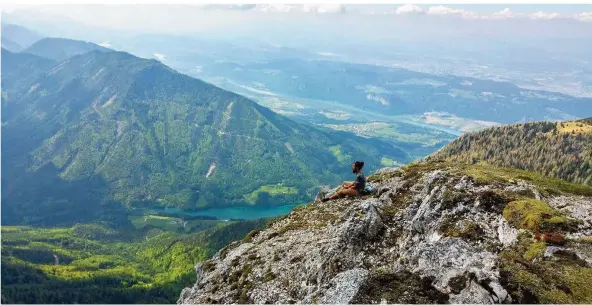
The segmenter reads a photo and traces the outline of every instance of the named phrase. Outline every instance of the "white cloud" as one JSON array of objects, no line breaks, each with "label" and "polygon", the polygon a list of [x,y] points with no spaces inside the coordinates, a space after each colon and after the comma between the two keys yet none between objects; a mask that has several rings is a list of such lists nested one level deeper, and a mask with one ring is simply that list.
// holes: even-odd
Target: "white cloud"
[{"label": "white cloud", "polygon": [[318,55],[330,57],[338,56],[339,55],[331,52],[317,52]]},{"label": "white cloud", "polygon": [[581,21],[585,21],[592,22],[592,12],[584,12],[582,13],[575,16],[574,15],[574,19]]},{"label": "white cloud", "polygon": [[546,20],[557,19],[563,17],[558,13],[549,13],[541,11],[540,11],[530,14],[530,18],[533,19],[539,19]]},{"label": "white cloud", "polygon": [[270,13],[345,13],[346,11],[345,6],[341,4],[337,4],[333,5],[332,4],[312,5],[307,4],[305,5],[274,4],[273,4],[267,4],[263,5],[257,5],[254,9],[258,11]]},{"label": "white cloud", "polygon": [[370,12],[370,14],[402,15],[411,14],[425,14],[435,16],[442,16],[459,17],[465,19],[474,19],[503,20],[520,18],[524,19],[541,20],[566,19],[570,19],[581,21],[592,21],[592,12],[584,12],[571,16],[562,15],[556,12],[547,12],[539,11],[532,13],[518,13],[514,12],[509,8],[505,8],[501,11],[489,13],[478,13],[473,11],[453,8],[441,5],[431,6],[426,9],[414,4],[407,4],[400,6],[395,11]]},{"label": "white cloud", "polygon": [[424,10],[420,7],[416,5],[412,4],[407,4],[400,6],[396,9],[395,14],[399,15],[404,14],[420,14],[424,13]]},{"label": "white cloud", "polygon": [[107,42],[103,42],[101,43],[100,43],[97,45],[108,48],[111,47],[111,44]]},{"label": "white cloud", "polygon": [[493,19],[507,19],[511,18],[516,17],[516,13],[515,15],[509,8],[505,8],[504,10],[497,12],[493,13],[491,17]]},{"label": "white cloud", "polygon": [[442,16],[447,15],[459,16],[463,18],[470,19],[477,19],[480,17],[477,13],[470,11],[459,9],[454,9],[440,5],[441,6],[432,6],[428,9],[427,14],[430,15],[438,15]]},{"label": "white cloud", "polygon": [[153,56],[160,61],[164,61],[166,57],[165,55],[158,53],[154,53]]},{"label": "white cloud", "polygon": [[202,9],[205,10],[227,11],[246,11],[254,9],[257,6],[254,4],[232,4],[228,5],[220,4],[207,4],[202,6]]}]

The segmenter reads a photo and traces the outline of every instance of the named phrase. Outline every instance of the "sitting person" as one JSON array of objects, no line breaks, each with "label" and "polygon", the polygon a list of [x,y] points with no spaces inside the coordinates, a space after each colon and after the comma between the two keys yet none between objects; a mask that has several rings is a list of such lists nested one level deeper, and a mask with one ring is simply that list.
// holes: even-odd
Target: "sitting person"
[{"label": "sitting person", "polygon": [[364,161],[357,161],[352,164],[352,171],[356,176],[356,180],[353,182],[344,182],[340,189],[333,195],[331,197],[322,199],[323,202],[330,200],[341,198],[348,196],[358,197],[362,195],[366,185],[366,179],[362,171],[364,165]]}]

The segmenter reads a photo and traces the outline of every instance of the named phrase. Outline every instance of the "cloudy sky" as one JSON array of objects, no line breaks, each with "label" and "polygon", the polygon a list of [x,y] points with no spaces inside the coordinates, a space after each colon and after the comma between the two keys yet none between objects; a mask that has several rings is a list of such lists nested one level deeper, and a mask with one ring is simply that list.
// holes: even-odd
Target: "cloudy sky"
[{"label": "cloudy sky", "polygon": [[220,37],[258,39],[286,45],[296,41],[310,45],[323,46],[330,43],[364,44],[370,42],[386,45],[390,43],[410,42],[435,43],[450,46],[472,44],[521,42],[545,45],[550,48],[574,48],[571,46],[557,46],[557,40],[568,40],[584,42],[579,48],[590,47],[584,41],[592,41],[592,5],[430,5],[400,4],[378,5],[327,4],[287,5],[283,4],[193,5],[170,4],[166,5],[60,5],[14,6],[4,8],[3,21],[20,23],[49,35],[81,39],[93,34],[95,29],[103,29],[99,39],[109,43],[109,37],[105,35],[105,29],[138,34],[156,33],[181,35],[193,33]]},{"label": "cloudy sky", "polygon": [[287,5],[283,4],[269,4],[207,5],[66,5],[10,6],[4,8],[5,12],[18,12],[24,8],[48,14],[65,17],[88,25],[124,29],[146,29],[164,31],[192,31],[222,27],[227,27],[231,24],[264,20],[269,21],[280,19],[299,19],[304,22],[308,15],[312,15],[316,18],[330,18],[336,15],[343,19],[353,16],[371,18],[377,15],[386,15],[393,19],[414,16],[429,16],[433,18],[454,18],[468,20],[557,20],[587,22],[592,22],[592,5],[440,5],[390,4],[392,5],[312,4]]}]

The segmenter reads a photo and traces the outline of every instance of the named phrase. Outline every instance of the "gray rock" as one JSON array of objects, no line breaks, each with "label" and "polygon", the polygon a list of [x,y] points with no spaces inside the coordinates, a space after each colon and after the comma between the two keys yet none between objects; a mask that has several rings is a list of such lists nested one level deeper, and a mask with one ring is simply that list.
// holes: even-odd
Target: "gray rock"
[{"label": "gray rock", "polygon": [[397,171],[401,171],[401,169],[397,167],[387,167],[379,169],[374,173],[377,174],[384,174],[393,172]]},{"label": "gray rock", "polygon": [[338,273],[331,281],[330,288],[326,291],[325,296],[321,299],[321,303],[326,304],[348,304],[357,293],[360,287],[367,278],[369,272],[365,269],[357,268]]},{"label": "gray rock", "polygon": [[556,252],[564,250],[564,248],[562,247],[552,246],[548,246],[545,251],[544,256],[545,258],[549,258],[553,256]]},{"label": "gray rock", "polygon": [[498,225],[497,231],[498,237],[500,242],[506,247],[513,245],[517,240],[518,232],[518,230],[510,226],[509,224],[503,217],[499,216],[498,219],[499,227]]},{"label": "gray rock", "polygon": [[[475,185],[469,176],[457,176],[444,170],[428,171],[414,181],[405,181],[402,175],[394,175],[372,183],[377,191],[373,199],[347,198],[312,204],[305,209],[294,211],[248,241],[237,242],[224,251],[225,255],[216,254],[205,271],[200,263],[196,266],[197,280],[194,286],[182,290],[178,304],[210,303],[235,303],[246,296],[251,303],[347,303],[354,300],[362,285],[382,272],[393,274],[401,270],[407,270],[423,280],[429,279],[431,286],[449,297],[450,303],[511,303],[512,299],[500,283],[499,252],[516,243],[519,231],[507,222],[498,209],[489,209],[480,204],[480,196],[486,189],[497,192],[518,191],[530,191],[537,197],[535,188],[527,182],[519,181],[509,186],[501,184]],[[573,241],[592,233],[592,201],[590,197],[562,195],[543,199],[570,218],[579,219],[578,231],[567,235]],[[578,256],[581,264],[592,264],[592,254],[588,244],[570,242],[564,251]],[[547,258],[557,254],[559,247],[548,247],[545,254]],[[373,303],[386,302],[385,296],[377,295]],[[380,172],[385,173],[404,169],[388,169]],[[327,196],[332,192],[326,190],[321,196]]]},{"label": "gray rock", "polygon": [[380,214],[375,205],[378,200],[374,199],[369,199],[361,203],[363,217],[357,214],[350,218],[344,223],[341,238],[346,244],[355,246],[372,239],[376,237],[384,227],[384,225]]},{"label": "gray rock", "polygon": [[470,281],[466,288],[462,290],[459,294],[455,295],[451,295],[449,301],[452,304],[491,304],[496,303],[487,290],[480,285],[474,281]]}]

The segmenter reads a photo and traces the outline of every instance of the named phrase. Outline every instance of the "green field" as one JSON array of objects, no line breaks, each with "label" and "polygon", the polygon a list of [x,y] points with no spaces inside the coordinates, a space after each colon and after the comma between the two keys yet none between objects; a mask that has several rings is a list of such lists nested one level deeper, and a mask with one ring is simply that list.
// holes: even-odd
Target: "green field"
[{"label": "green field", "polygon": [[164,231],[177,232],[183,232],[187,233],[214,227],[222,221],[218,220],[210,220],[204,219],[190,220],[186,220],[176,217],[153,215],[144,215],[140,216],[136,215],[128,216],[128,218],[136,229],[141,230],[147,227],[160,229]]},{"label": "green field", "polygon": [[394,167],[403,165],[403,164],[394,159],[386,157],[382,157],[381,160],[381,164],[386,167]]},{"label": "green field", "polygon": [[295,195],[298,193],[298,189],[294,187],[288,187],[281,184],[275,185],[264,185],[255,190],[251,193],[245,196],[245,198],[249,203],[254,204],[256,203],[260,196],[260,193],[266,193],[270,196],[287,195]]},{"label": "green field", "polygon": [[330,150],[336,158],[337,158],[338,162],[344,162],[349,160],[350,158],[351,160],[351,156],[343,153],[340,145],[335,145],[337,146],[333,146],[329,147]]}]

